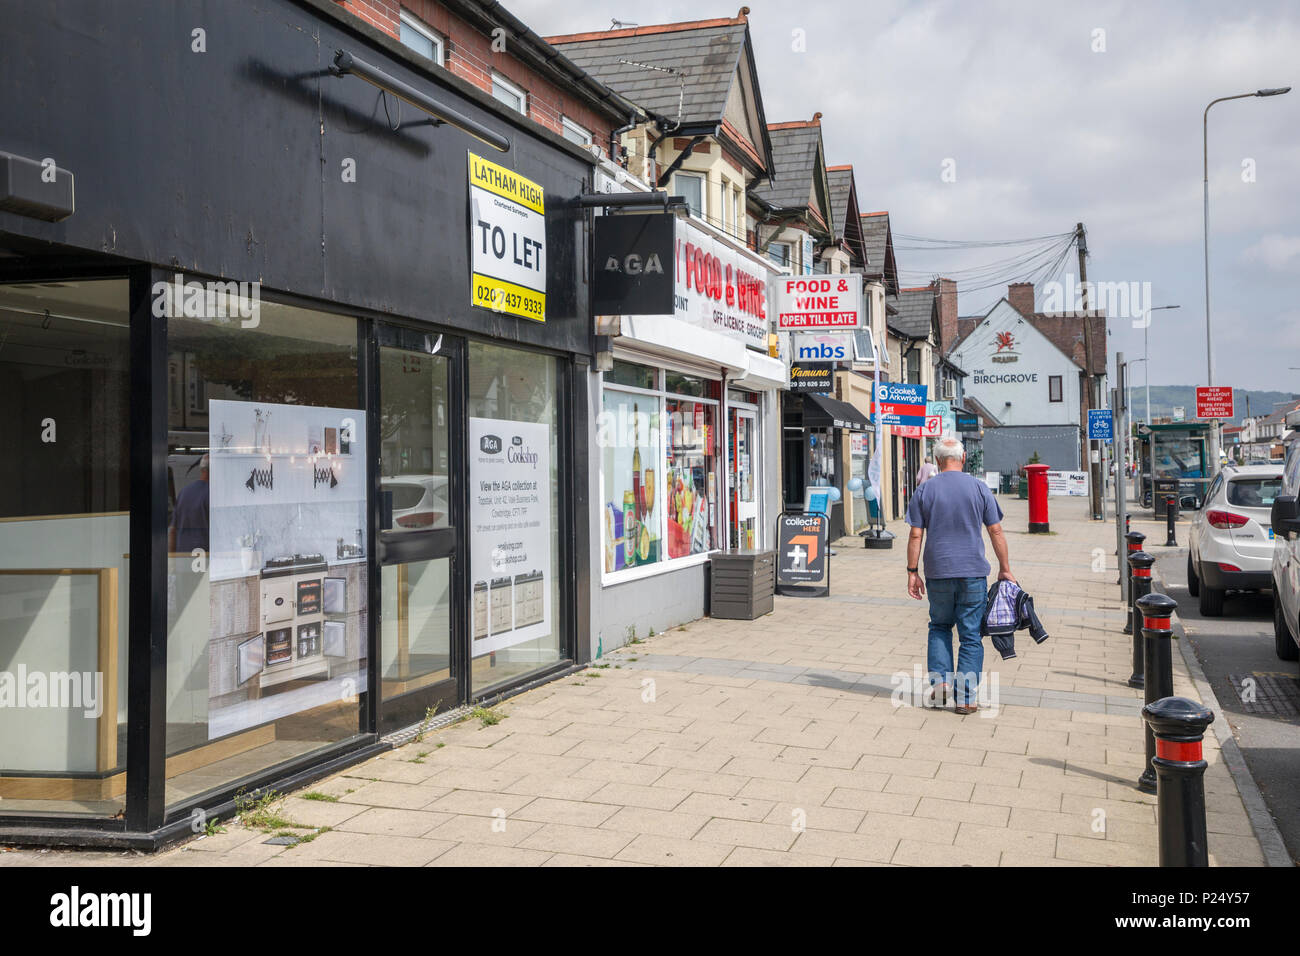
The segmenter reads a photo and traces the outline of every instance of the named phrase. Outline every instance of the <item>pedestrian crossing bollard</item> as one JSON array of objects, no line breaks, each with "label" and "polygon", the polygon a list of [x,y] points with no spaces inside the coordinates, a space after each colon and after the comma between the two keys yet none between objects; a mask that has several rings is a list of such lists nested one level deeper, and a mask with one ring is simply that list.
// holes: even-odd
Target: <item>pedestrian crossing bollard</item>
[{"label": "pedestrian crossing bollard", "polygon": [[1145,661],[1146,651],[1142,628],[1142,614],[1137,605],[1138,599],[1151,593],[1153,556],[1140,550],[1130,553],[1128,560],[1131,572],[1131,584],[1130,595],[1131,603],[1128,626],[1125,632],[1133,634],[1132,652],[1133,670],[1128,682],[1129,686],[1136,688],[1144,687]]},{"label": "pedestrian crossing bollard", "polygon": [[1177,495],[1166,495],[1166,520],[1167,540],[1165,543],[1165,547],[1177,547],[1175,531],[1175,527],[1178,516]]},{"label": "pedestrian crossing bollard", "polygon": [[1207,766],[1202,749],[1204,733],[1216,717],[1211,710],[1194,701],[1179,697],[1168,696],[1146,704],[1141,712],[1148,729],[1155,739],[1155,753],[1152,763],[1157,781],[1158,864],[1162,867],[1208,867],[1206,807],[1203,776]]},{"label": "pedestrian crossing bollard", "polygon": [[[1144,700],[1148,705],[1172,695],[1172,640],[1171,617],[1177,605],[1173,599],[1157,592],[1147,594],[1137,600],[1136,604],[1143,617],[1142,626],[1145,647],[1144,660]],[[1145,726],[1145,757],[1144,768],[1138,782],[1138,789],[1151,794],[1157,791],[1157,779],[1153,765],[1155,754],[1155,741],[1151,726],[1148,722]]]},{"label": "pedestrian crossing bollard", "polygon": [[[1129,612],[1126,616],[1123,630],[1125,634],[1135,633],[1133,629],[1133,605],[1134,597],[1133,593],[1131,567],[1126,573],[1121,565],[1121,571],[1128,574],[1129,584],[1126,594]],[[1141,551],[1146,536],[1142,532],[1128,531],[1125,535],[1127,546],[1126,559],[1135,552]],[[1140,647],[1140,640],[1136,645]]]}]

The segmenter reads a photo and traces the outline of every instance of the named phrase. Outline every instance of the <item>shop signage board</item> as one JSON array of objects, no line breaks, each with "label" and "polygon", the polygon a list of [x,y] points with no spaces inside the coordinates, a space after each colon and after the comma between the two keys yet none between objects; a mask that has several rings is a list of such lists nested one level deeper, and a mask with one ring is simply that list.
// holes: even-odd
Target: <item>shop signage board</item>
[{"label": "shop signage board", "polygon": [[778,312],[778,328],[787,331],[847,331],[864,327],[861,274],[838,275],[780,276],[773,281],[776,289],[775,306]]},{"label": "shop signage board", "polygon": [[955,430],[962,433],[971,433],[979,431],[978,416],[971,414],[957,414],[955,417]]},{"label": "shop signage board", "polygon": [[546,291],[546,241],[544,191],[540,185],[513,171],[469,152],[469,184],[472,305],[541,322],[545,321]]},{"label": "shop signage board", "polygon": [[1046,472],[1049,496],[1063,496],[1084,497],[1088,496],[1088,473],[1084,471],[1050,471]]},{"label": "shop signage board", "polygon": [[1196,418],[1201,419],[1232,419],[1235,415],[1234,411],[1233,388],[1229,386],[1197,386],[1196,391]]},{"label": "shop signage board", "polygon": [[550,434],[547,424],[471,417],[469,421],[469,565],[471,584],[471,653],[474,657],[549,635],[552,631],[551,594],[555,571],[551,563],[552,544]]},{"label": "shop signage board", "polygon": [[794,596],[816,597],[829,595],[829,563],[828,550],[829,518],[823,513],[782,512],[778,517],[777,580],[776,587],[777,593]]},{"label": "shop signage board", "polygon": [[1110,441],[1113,439],[1113,418],[1111,409],[1088,409],[1088,440]]},{"label": "shop signage board", "polygon": [[742,341],[748,348],[768,353],[768,321],[767,272],[765,267],[751,260],[744,254],[688,222],[678,220],[676,226],[674,287],[676,291],[671,312],[675,317],[698,327]]},{"label": "shop signage board", "polygon": [[927,411],[927,386],[919,384],[895,383],[880,383],[875,386],[875,400],[883,424],[925,427]]},{"label": "shop signage board", "polygon": [[595,217],[593,236],[593,282],[591,311],[593,315],[668,315],[674,311],[674,248],[676,216],[670,213],[607,215]]},{"label": "shop signage board", "polygon": [[834,390],[834,373],[833,366],[827,362],[823,364],[793,364],[790,369],[790,392],[807,392],[828,393]]},{"label": "shop signage board", "polygon": [[832,362],[857,360],[854,336],[846,332],[810,332],[790,334],[792,359],[796,362]]},{"label": "shop signage board", "polygon": [[[208,676],[206,712],[210,740],[349,697],[366,687],[364,616],[367,574],[366,414],[363,410],[213,399],[206,406],[216,442],[209,455],[207,552],[207,582],[193,568],[189,557],[172,562],[178,604],[187,612],[207,613],[211,648],[231,666],[207,668],[208,646],[197,651]],[[258,630],[246,632],[250,620]]]},{"label": "shop signage board", "polygon": [[952,411],[951,402],[945,400],[927,402],[927,419],[934,416],[940,417],[942,421],[941,428],[941,434],[951,434],[956,430],[955,417]]}]

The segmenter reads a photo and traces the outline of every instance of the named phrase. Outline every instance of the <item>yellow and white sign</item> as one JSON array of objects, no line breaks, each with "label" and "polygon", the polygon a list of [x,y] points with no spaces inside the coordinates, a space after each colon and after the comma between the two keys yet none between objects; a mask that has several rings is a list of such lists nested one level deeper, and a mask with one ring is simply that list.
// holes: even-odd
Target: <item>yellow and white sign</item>
[{"label": "yellow and white sign", "polygon": [[544,322],[546,293],[546,248],[544,191],[541,186],[500,165],[488,161],[470,152],[469,157],[470,238],[471,246],[471,302],[476,306]]}]

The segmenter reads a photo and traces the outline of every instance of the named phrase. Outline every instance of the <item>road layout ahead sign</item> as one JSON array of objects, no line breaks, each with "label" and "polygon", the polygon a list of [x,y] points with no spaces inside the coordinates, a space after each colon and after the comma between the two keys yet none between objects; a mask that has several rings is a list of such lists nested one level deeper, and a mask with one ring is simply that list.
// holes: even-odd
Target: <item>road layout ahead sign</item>
[{"label": "road layout ahead sign", "polygon": [[1196,418],[1201,419],[1232,419],[1234,415],[1233,387],[1229,386],[1202,386],[1196,388]]},{"label": "road layout ahead sign", "polygon": [[469,184],[471,248],[471,305],[544,322],[546,293],[546,239],[544,191],[540,185],[471,152],[469,156]]},{"label": "road layout ahead sign", "polygon": [[1088,440],[1094,440],[1109,441],[1113,440],[1113,418],[1111,409],[1088,409]]},{"label": "road layout ahead sign", "polygon": [[782,276],[775,278],[778,329],[788,331],[849,331],[863,327],[862,288],[860,273],[842,275]]},{"label": "road layout ahead sign", "polygon": [[892,383],[880,383],[875,386],[875,403],[883,424],[894,426],[913,426],[919,428],[926,428],[927,406],[927,386],[918,384]]}]

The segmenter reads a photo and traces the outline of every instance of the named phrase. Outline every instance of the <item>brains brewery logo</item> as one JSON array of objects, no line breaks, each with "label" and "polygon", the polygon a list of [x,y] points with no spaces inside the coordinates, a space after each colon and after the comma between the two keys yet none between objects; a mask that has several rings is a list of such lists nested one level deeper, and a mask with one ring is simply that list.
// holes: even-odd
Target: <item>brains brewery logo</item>
[{"label": "brains brewery logo", "polygon": [[1000,332],[995,335],[996,349],[990,360],[996,363],[1012,363],[1018,361],[1019,356],[1013,349],[1015,342],[1014,335],[1010,332]]}]

